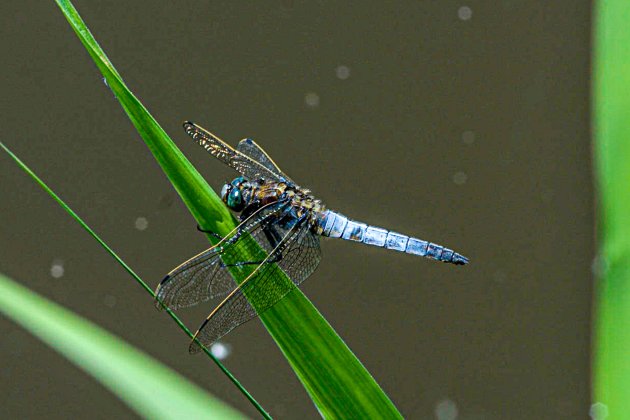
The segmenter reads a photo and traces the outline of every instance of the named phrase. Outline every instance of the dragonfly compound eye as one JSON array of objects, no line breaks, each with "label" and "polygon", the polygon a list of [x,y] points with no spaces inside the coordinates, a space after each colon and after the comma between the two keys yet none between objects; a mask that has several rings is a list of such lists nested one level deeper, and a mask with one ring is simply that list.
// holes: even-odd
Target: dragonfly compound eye
[{"label": "dragonfly compound eye", "polygon": [[244,202],[242,194],[240,190],[236,188],[232,188],[227,195],[227,199],[226,203],[228,207],[237,212],[243,211],[244,206]]},{"label": "dragonfly compound eye", "polygon": [[245,182],[245,178],[241,176],[234,179],[231,183],[232,186],[236,188],[239,188],[241,184]]}]

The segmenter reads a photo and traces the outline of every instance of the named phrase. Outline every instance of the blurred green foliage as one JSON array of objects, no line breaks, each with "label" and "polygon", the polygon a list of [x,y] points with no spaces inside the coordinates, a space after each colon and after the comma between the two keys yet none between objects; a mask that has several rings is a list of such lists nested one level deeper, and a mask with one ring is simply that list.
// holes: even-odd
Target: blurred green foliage
[{"label": "blurred green foliage", "polygon": [[630,3],[626,0],[596,1],[594,41],[593,124],[595,143],[595,158],[599,204],[599,256],[595,264],[598,274],[596,293],[594,347],[594,402],[601,403],[598,407],[608,413],[608,419],[630,419]]},{"label": "blurred green foliage", "polygon": [[243,418],[242,415],[174,371],[99,327],[64,308],[36,294],[0,273],[0,312],[7,316],[60,353],[92,376],[140,415],[146,418],[220,418],[224,419]]}]

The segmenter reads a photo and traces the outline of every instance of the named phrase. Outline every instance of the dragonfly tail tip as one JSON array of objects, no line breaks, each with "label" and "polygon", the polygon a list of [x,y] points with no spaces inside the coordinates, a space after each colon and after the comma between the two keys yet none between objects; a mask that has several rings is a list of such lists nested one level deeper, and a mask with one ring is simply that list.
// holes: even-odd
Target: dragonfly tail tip
[{"label": "dragonfly tail tip", "polygon": [[466,257],[462,255],[458,254],[454,254],[452,258],[451,262],[456,265],[466,265],[469,263],[469,259]]}]

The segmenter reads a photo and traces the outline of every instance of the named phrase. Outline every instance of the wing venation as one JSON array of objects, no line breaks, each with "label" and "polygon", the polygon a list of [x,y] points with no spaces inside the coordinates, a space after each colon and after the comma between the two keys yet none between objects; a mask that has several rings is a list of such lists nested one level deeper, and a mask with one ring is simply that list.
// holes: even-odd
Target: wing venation
[{"label": "wing venation", "polygon": [[250,138],[247,138],[240,141],[237,147],[238,151],[248,156],[276,174],[278,178],[283,178],[288,181],[293,182],[286,174],[285,175],[269,155],[265,152],[263,148]]},{"label": "wing venation", "polygon": [[[264,258],[264,254],[259,252],[255,244],[248,246],[238,245],[242,236],[250,235],[255,237],[256,243],[266,249],[270,248],[262,229],[271,223],[287,206],[288,202],[276,202],[261,208],[244,221],[226,237],[216,245],[191,258],[174,269],[163,279],[156,291],[156,307],[162,309],[164,305],[172,310],[192,306],[216,297],[225,296],[237,286],[226,265],[232,263],[246,260],[253,255],[260,259]],[[238,267],[231,269],[239,271]]]},{"label": "wing venation", "polygon": [[[321,254],[318,237],[309,230],[307,223],[300,223],[286,233],[281,241],[262,264],[212,312],[196,333],[197,339],[206,347],[210,345],[235,328],[259,315],[274,305],[292,291],[313,273],[321,259]],[[191,353],[197,353],[200,349],[199,345],[193,341],[189,349]],[[288,283],[277,270],[280,270],[293,281]],[[282,258],[274,264],[274,257],[282,252]],[[255,310],[250,301],[254,302]]]},{"label": "wing venation", "polygon": [[248,156],[234,149],[228,144],[213,134],[201,127],[191,122],[185,122],[183,126],[187,134],[208,151],[212,155],[237,171],[250,180],[262,179],[271,180],[282,181],[281,177],[260,163]]}]

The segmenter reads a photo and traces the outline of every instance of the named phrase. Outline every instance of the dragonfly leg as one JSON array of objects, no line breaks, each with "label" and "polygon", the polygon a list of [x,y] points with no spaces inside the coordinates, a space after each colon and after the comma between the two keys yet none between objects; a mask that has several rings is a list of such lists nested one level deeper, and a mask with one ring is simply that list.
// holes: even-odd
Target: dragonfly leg
[{"label": "dragonfly leg", "polygon": [[273,249],[274,248],[278,245],[282,238],[282,236],[273,225],[270,224],[263,227],[263,232],[271,245]]},{"label": "dragonfly leg", "polygon": [[215,232],[211,230],[206,230],[202,229],[197,223],[197,230],[201,232],[210,234],[211,235],[220,240],[224,239],[223,238],[222,236]]}]

